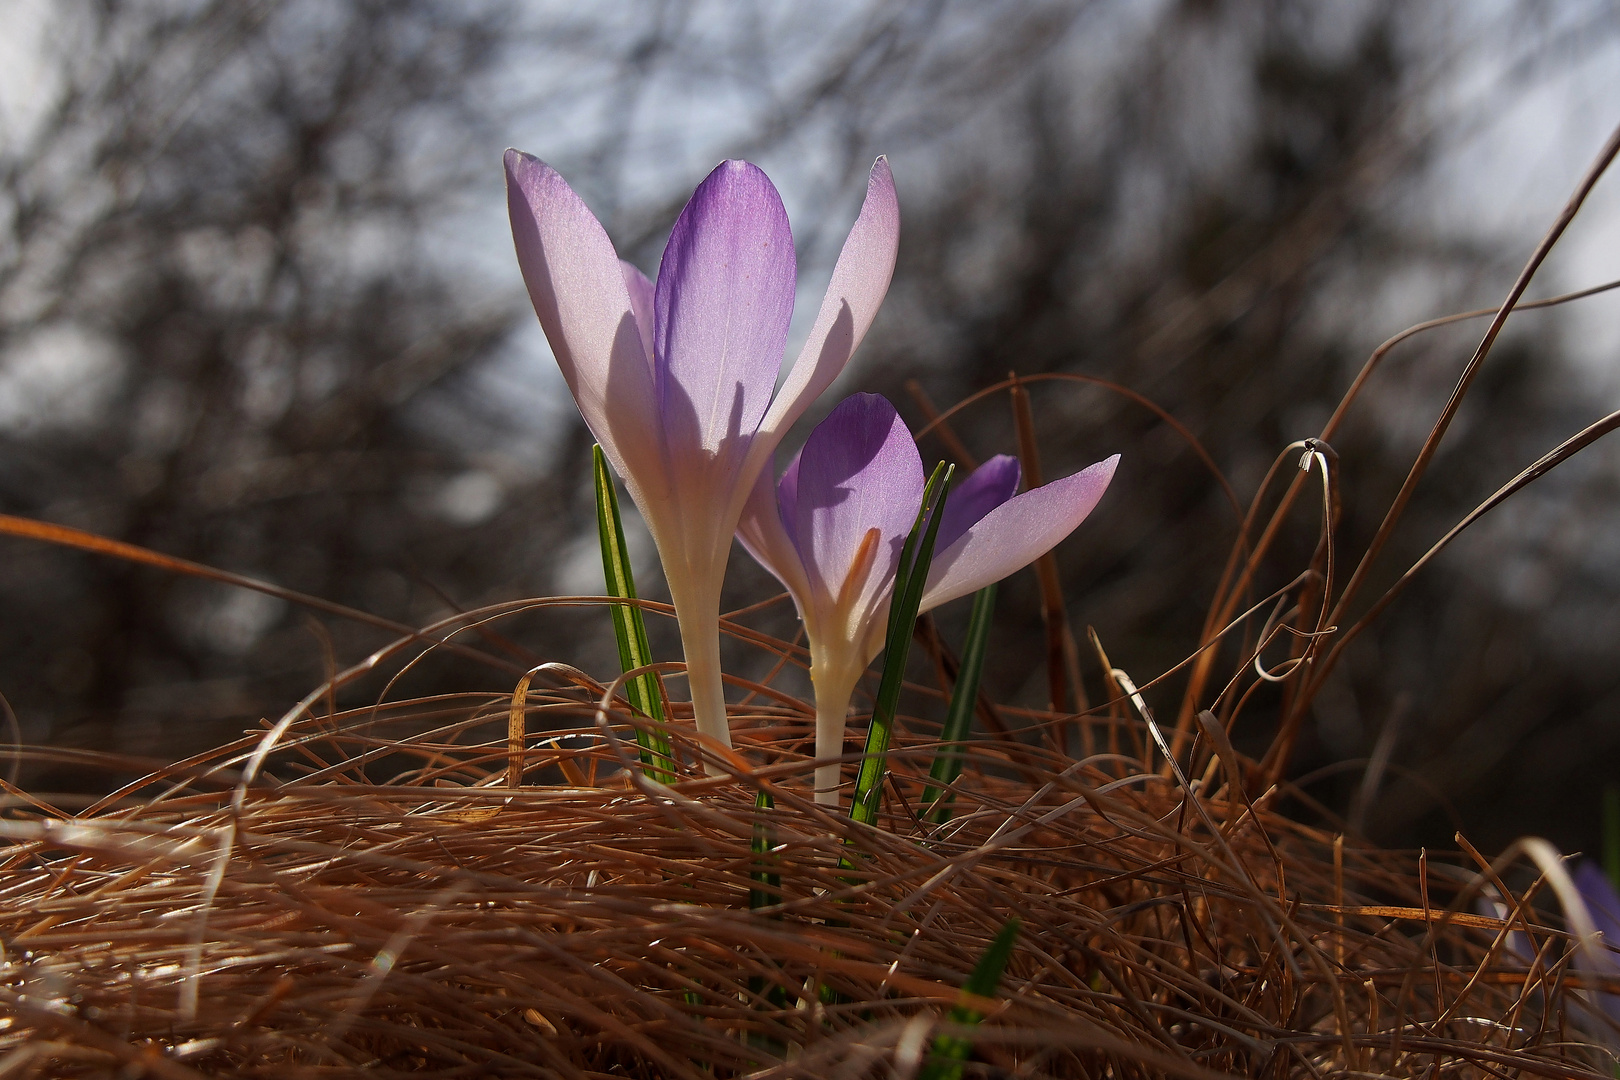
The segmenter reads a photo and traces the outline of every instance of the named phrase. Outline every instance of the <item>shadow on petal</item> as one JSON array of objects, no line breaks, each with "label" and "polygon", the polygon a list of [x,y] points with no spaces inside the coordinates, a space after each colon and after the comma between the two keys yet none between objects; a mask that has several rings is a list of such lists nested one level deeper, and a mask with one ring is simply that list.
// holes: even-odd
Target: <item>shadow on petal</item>
[{"label": "shadow on petal", "polygon": [[[668,486],[668,478],[660,447],[664,439],[664,420],[655,409],[645,416],[634,410],[608,407],[601,410],[599,421],[589,426],[641,506],[643,494],[656,494]],[[605,399],[610,406],[614,401],[634,400],[645,395],[649,382],[642,351],[642,335],[633,315],[628,313],[619,321],[607,373]]]}]

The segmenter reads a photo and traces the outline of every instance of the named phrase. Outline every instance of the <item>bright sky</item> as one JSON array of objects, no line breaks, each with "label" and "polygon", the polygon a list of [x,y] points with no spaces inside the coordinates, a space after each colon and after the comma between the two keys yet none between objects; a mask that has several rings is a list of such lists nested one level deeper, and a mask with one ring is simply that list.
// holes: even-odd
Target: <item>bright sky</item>
[{"label": "bright sky", "polygon": [[[1504,96],[1499,90],[1508,74],[1494,57],[1473,55],[1463,64],[1456,81],[1438,94],[1437,109],[1452,112],[1464,134],[1439,156],[1428,195],[1436,223],[1456,236],[1487,234],[1510,240],[1527,256],[1554,220],[1609,135],[1620,122],[1620,43],[1612,34],[1603,38],[1603,48],[1590,48],[1579,37],[1567,43],[1522,91]],[[1620,279],[1620,168],[1618,164],[1602,179],[1530,291],[1530,296],[1545,296]],[[1570,352],[1602,380],[1610,394],[1620,398],[1620,292],[1580,302],[1565,313]]]},{"label": "bright sky", "polygon": [[[1431,104],[1448,132],[1415,210],[1453,236],[1499,236],[1528,253],[1613,125],[1620,122],[1620,41],[1594,52],[1577,36],[1565,47],[1568,61],[1543,65],[1503,109],[1504,60],[1464,47],[1455,78],[1440,88]],[[607,63],[583,60],[573,65],[537,64],[511,90],[546,101],[565,95],[579,107],[531,110],[532,122],[513,125],[510,141],[566,166],[607,122],[625,125],[619,191],[631,201],[676,195],[674,188],[699,175],[770,103],[769,96],[740,96],[735,71],[656,82],[631,102],[602,93],[611,71]],[[809,327],[833,257],[863,193],[861,178],[841,175],[831,148],[838,134],[821,128],[761,160],[781,189],[802,248],[801,286],[788,357]],[[40,63],[39,30],[53,8],[45,0],[11,0],[0,12],[0,140],[13,141],[51,100]],[[1530,293],[1541,296],[1620,277],[1620,176],[1606,178]],[[498,148],[492,146],[492,185],[443,228],[442,253],[500,289],[520,288],[498,192]],[[107,361],[90,353],[71,355],[72,335],[58,335],[45,344],[64,351],[54,365],[36,341],[9,357],[0,374],[0,422],[17,421],[52,393],[52,372],[64,383],[83,383],[87,366]],[[792,5],[765,5],[761,26],[740,28],[703,3],[696,8],[694,35],[793,34],[832,49],[864,7],[848,0],[810,14]],[[1620,397],[1620,300],[1620,294],[1585,301],[1564,315],[1572,349],[1609,396]],[[514,344],[512,363],[490,376],[537,410],[568,407],[539,329],[532,323]],[[785,94],[814,75],[822,59],[813,47],[799,52],[792,67],[767,73],[770,84]],[[1500,4],[1453,9],[1451,33],[1465,40],[1469,18],[1499,18]],[[926,186],[901,147],[894,160],[901,189]],[[1413,311],[1389,312],[1392,318],[1432,316],[1413,294]],[[578,9],[561,3],[534,9],[545,17]],[[1079,61],[1105,63],[1108,59],[1077,48]],[[605,217],[613,210],[587,190],[586,196]],[[1091,23],[1086,42],[1107,38]],[[1374,341],[1395,327],[1367,329]],[[1558,12],[1590,10],[1575,4]],[[642,29],[627,21],[626,35]]]}]

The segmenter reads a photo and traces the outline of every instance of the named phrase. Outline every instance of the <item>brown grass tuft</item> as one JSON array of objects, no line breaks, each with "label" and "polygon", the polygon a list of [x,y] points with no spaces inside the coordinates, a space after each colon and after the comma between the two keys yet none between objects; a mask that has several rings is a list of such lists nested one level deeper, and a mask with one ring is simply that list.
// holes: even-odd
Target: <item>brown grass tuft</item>
[{"label": "brown grass tuft", "polygon": [[[179,765],[76,818],[15,802],[5,819],[0,896],[0,1076],[643,1076],[916,1076],[978,956],[1010,915],[1025,928],[976,1044],[967,1076],[1603,1076],[1602,1054],[1568,1034],[1580,1014],[1566,937],[1523,910],[1509,920],[1541,953],[1530,965],[1506,947],[1503,921],[1480,916],[1463,888],[1477,874],[1363,847],[1290,821],[1272,809],[1278,787],[1248,797],[1216,758],[1195,790],[1123,753],[1077,761],[1011,741],[978,745],[957,788],[957,815],[941,828],[920,823],[917,802],[933,748],[917,721],[895,755],[880,830],[857,826],[809,801],[804,725],[780,709],[736,717],[742,777],[712,781],[695,769],[698,748],[676,731],[684,778],[666,789],[623,767],[635,747],[623,714],[598,712],[596,688],[530,691],[523,708],[546,732],[524,740],[524,787],[507,787],[506,697],[419,701],[291,722],[251,784],[242,773],[259,737]],[[759,871],[780,875],[780,903],[749,910]],[[1112,742],[1141,740],[1141,720],[1117,720]],[[752,854],[757,828],[770,830],[768,866]],[[775,794],[774,810],[755,811],[760,787]]]}]

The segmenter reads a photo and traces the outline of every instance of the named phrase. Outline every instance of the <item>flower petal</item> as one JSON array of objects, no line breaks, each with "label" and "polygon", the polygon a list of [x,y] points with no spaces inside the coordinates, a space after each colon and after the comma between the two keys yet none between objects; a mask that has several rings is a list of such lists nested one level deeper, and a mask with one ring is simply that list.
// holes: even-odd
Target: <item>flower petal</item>
[{"label": "flower petal", "polygon": [[[851,601],[845,611],[855,629],[887,594],[904,540],[915,519],[925,485],[921,459],[911,435],[891,404],[878,394],[856,394],[842,401],[811,434],[800,456],[797,476],[796,545],[803,559],[813,604],[832,606],[842,594]],[[865,580],[845,585],[870,530],[878,529],[878,549],[866,567]]]},{"label": "flower petal", "polygon": [[899,234],[899,209],[892,176],[886,157],[878,157],[870,172],[866,199],[836,262],[821,308],[798,357],[760,427],[768,446],[773,448],[782,435],[828,387],[844,367],[870,327],[890,285],[897,255]]},{"label": "flower petal", "polygon": [[[772,481],[768,470],[762,470],[740,517],[736,536],[746,550],[788,589],[800,610],[801,620],[805,614],[803,607],[808,588],[803,565],[778,501],[778,488]],[[796,460],[791,470],[796,474]]]},{"label": "flower petal", "polygon": [[766,411],[779,372],[794,300],[797,264],[788,219],[776,189],[761,170],[747,162],[727,161],[718,166],[700,185],[677,220],[662,259],[654,293],[656,373],[669,450],[677,457],[701,450],[713,454],[730,445],[749,443]]},{"label": "flower petal", "polygon": [[[777,505],[779,509],[783,526],[790,537],[797,538],[798,486],[799,467],[803,448],[795,455],[775,488]],[[761,474],[768,475],[768,471]]]},{"label": "flower petal", "polygon": [[1017,459],[1007,455],[997,455],[983,464],[950,491],[937,536],[935,550],[943,552],[987,514],[1016,495],[1020,479],[1020,468]]},{"label": "flower petal", "polygon": [[617,255],[602,226],[557,172],[534,157],[509,148],[505,155],[509,210],[519,264],[533,304],[561,370],[585,420],[617,472],[635,489],[660,485],[659,428],[652,375]]},{"label": "flower petal", "polygon": [[984,587],[1033,562],[1074,530],[1096,506],[1114,474],[1119,458],[1117,454],[1082,471],[1021,494],[996,507],[946,550],[935,556],[921,607],[924,611]]},{"label": "flower petal", "polygon": [[654,353],[653,339],[654,323],[654,285],[638,268],[621,259],[621,269],[633,314],[636,320],[645,355],[651,372]]},{"label": "flower petal", "polygon": [[1613,946],[1620,945],[1620,897],[1599,864],[1591,860],[1582,860],[1572,874],[1573,881],[1586,905],[1596,928],[1603,933],[1605,944]]}]

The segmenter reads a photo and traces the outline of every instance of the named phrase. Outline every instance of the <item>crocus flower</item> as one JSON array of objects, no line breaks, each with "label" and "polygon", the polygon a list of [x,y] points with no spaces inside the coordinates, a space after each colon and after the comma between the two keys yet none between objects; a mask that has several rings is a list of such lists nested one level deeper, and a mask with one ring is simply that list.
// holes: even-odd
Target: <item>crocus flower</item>
[{"label": "crocus flower", "polygon": [[788,221],[777,190],[757,166],[736,160],[722,163],[701,183],[674,225],[655,283],[619,258],[601,225],[557,172],[532,156],[508,149],[505,158],[510,213],[519,263],[536,312],[583,417],[644,517],[657,546],[678,618],[698,730],[730,746],[719,658],[720,587],[734,531],[756,478],[770,463],[781,436],[840,372],[874,319],[892,276],[898,240],[898,208],[888,164],[880,157],[870,172],[865,203],[841,251],[819,313],[796,363],[774,396],[795,296],[796,260]]},{"label": "crocus flower", "polygon": [[[1601,933],[1603,947],[1600,952],[1583,950],[1577,955],[1576,967],[1590,974],[1612,978],[1620,974],[1620,959],[1613,950],[1620,946],[1620,895],[1599,864],[1591,860],[1582,860],[1571,877],[1595,929]],[[1620,1020],[1620,995],[1598,991],[1594,996],[1596,1003],[1611,1019]],[[1617,1039],[1612,1029],[1604,1032],[1605,1041],[1614,1043]]]},{"label": "crocus flower", "polygon": [[[794,599],[808,638],[817,714],[817,799],[835,804],[840,766],[824,761],[841,753],[848,705],[858,679],[883,647],[894,575],[905,539],[914,524],[926,482],[916,443],[891,404],[879,395],[857,394],[840,403],[813,433],[774,488],[767,473],[760,476],[742,518],[738,535],[747,550],[785,585]],[[1117,455],[1068,477],[1018,495],[1019,469],[1015,459],[999,455],[978,468],[950,492],[936,538],[935,552],[921,604],[924,611],[975,591],[1031,563],[1070,533],[1095,508],[1119,461]]]}]

